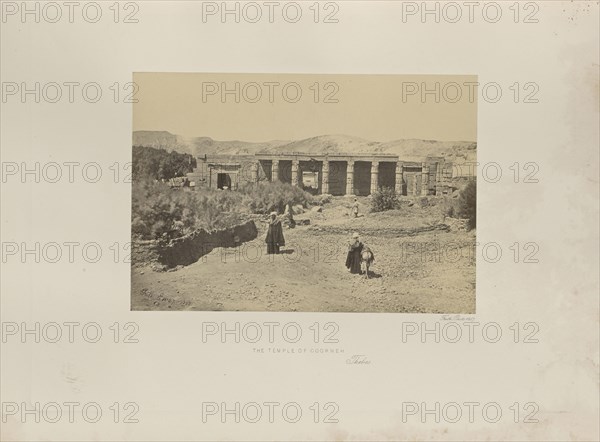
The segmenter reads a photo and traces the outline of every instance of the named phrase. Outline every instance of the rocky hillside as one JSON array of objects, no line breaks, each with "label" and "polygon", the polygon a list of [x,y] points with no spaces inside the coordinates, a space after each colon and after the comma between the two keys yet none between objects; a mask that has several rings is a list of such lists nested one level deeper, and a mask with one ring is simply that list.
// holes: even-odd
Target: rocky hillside
[{"label": "rocky hillside", "polygon": [[254,154],[257,152],[285,145],[290,141],[281,141],[277,140],[257,143],[234,140],[230,141],[221,141],[215,140],[209,137],[194,137],[188,138],[172,134],[166,131],[135,131],[133,134],[133,146],[142,146],[160,148],[167,150],[174,150],[181,153],[187,153],[197,157],[199,156],[220,154],[227,155],[235,155]]},{"label": "rocky hillside", "polygon": [[186,153],[198,156],[221,154],[226,155],[235,155],[254,154],[258,152],[270,153],[285,152],[299,152],[316,154],[331,153],[387,153],[397,155],[408,161],[418,161],[428,156],[440,156],[455,163],[476,162],[476,142],[460,141],[446,141],[403,139],[386,142],[369,141],[358,137],[343,135],[323,135],[291,142],[279,140],[255,143],[235,140],[231,141],[220,141],[207,137],[184,138],[164,131],[135,131],[133,135],[133,145],[147,146]]}]

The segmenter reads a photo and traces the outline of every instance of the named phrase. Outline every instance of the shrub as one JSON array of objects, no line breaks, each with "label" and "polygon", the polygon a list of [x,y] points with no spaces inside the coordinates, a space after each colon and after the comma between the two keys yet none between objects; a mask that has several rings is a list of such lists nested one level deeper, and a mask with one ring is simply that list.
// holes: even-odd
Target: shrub
[{"label": "shrub", "polygon": [[459,196],[458,207],[458,213],[459,217],[468,219],[469,221],[468,225],[470,229],[474,229],[476,226],[476,180],[470,180],[467,184],[462,190]]},{"label": "shrub", "polygon": [[227,212],[232,212],[241,206],[241,195],[234,192],[214,191],[209,190],[198,192],[171,189],[168,185],[150,180],[144,180],[133,183],[132,194],[132,235],[142,239],[169,239],[184,235],[200,228],[208,230],[227,226]]},{"label": "shrub", "polygon": [[311,195],[296,186],[281,182],[260,182],[258,183],[248,183],[241,186],[238,190],[243,196],[243,204],[250,212],[264,214],[273,211],[283,212],[286,204],[290,203],[293,205],[300,204],[307,208],[313,198]]},{"label": "shrub", "polygon": [[449,196],[444,196],[442,206],[442,212],[445,217],[449,217],[454,218],[458,217],[458,210],[459,206],[457,198],[453,198]]},{"label": "shrub", "polygon": [[301,189],[284,183],[260,183],[241,186],[240,192],[215,190],[206,188],[199,188],[195,191],[172,189],[166,184],[146,179],[133,183],[132,194],[132,236],[142,239],[162,239],[166,240],[184,235],[198,229],[211,230],[230,226],[240,221],[240,214],[257,213],[268,213],[274,210],[283,213],[286,203],[301,204],[306,208],[312,197]]},{"label": "shrub", "polygon": [[372,194],[371,207],[372,212],[380,212],[394,209],[399,207],[399,202],[394,189],[390,187],[382,187],[377,191]]},{"label": "shrub", "polygon": [[167,180],[175,177],[184,176],[187,172],[192,172],[196,164],[196,160],[192,155],[179,153],[175,151],[168,152],[163,149],[158,149],[150,147],[138,146],[134,146],[132,153],[132,173],[134,181],[150,178],[159,180],[163,179]]}]

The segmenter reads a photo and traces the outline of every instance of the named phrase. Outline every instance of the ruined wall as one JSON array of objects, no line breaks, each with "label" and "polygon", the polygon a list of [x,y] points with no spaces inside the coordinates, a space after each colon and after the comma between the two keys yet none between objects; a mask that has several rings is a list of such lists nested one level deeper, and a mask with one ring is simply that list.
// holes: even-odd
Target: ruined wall
[{"label": "ruined wall", "polygon": [[407,167],[405,166],[403,175],[406,183],[406,195],[413,196],[415,187],[416,185],[416,195],[421,195],[421,188],[422,174],[421,167]]},{"label": "ruined wall", "polygon": [[136,260],[136,256],[153,256],[158,262],[167,268],[171,268],[181,265],[188,265],[198,261],[203,256],[211,252],[214,248],[221,247],[235,247],[245,242],[250,241],[256,238],[258,234],[257,228],[253,220],[230,228],[208,232],[202,229],[180,238],[175,239],[171,241],[166,245],[162,245],[156,241],[140,243],[134,243],[132,252],[133,264],[139,264]]},{"label": "ruined wall", "polygon": [[429,163],[428,186],[428,195],[435,195],[436,187],[436,182],[438,170],[438,163],[433,162],[435,163]]},{"label": "ruined wall", "polygon": [[197,163],[196,167],[193,172],[189,173],[186,175],[192,184],[193,182],[196,187],[203,187],[208,186],[209,180],[209,172],[208,165],[203,159],[197,158]]},{"label": "ruined wall", "polygon": [[[197,165],[193,172],[187,174],[188,179],[195,183],[196,187],[206,187],[217,188],[217,173],[224,172],[229,174],[232,182],[239,186],[249,182],[254,182],[255,178],[254,171],[254,166],[257,162],[253,156],[247,156],[213,155],[206,158],[202,156],[197,158]],[[266,165],[262,165],[258,167],[259,180],[270,180],[271,174],[271,162]],[[234,164],[240,164],[236,167]]]},{"label": "ruined wall", "polygon": [[[197,159],[197,168],[187,177],[199,187],[206,186],[217,187],[217,172],[210,176],[209,164],[214,164],[216,168],[224,170],[232,166],[226,164],[237,163],[237,174],[232,172],[231,177],[232,183],[237,183],[238,187],[248,183],[254,183],[257,176],[259,182],[273,181],[271,160],[257,160],[255,156],[249,155],[212,155],[205,160],[203,156]],[[444,182],[449,181],[453,171],[453,165],[442,158],[432,157],[427,159],[428,170],[427,195],[433,195],[442,193],[444,188]],[[347,187],[347,161],[329,161],[329,193],[335,195],[344,195],[351,192]],[[404,164],[402,194],[408,196],[421,195],[422,179],[422,170],[421,163],[412,163]],[[354,194],[361,196],[371,195],[371,161],[355,161],[354,172]],[[377,188],[384,187],[396,188],[396,163],[392,161],[380,161]],[[319,189],[305,189],[313,193],[321,193],[323,188],[323,175],[322,160],[316,161],[300,161],[298,169],[298,184],[302,189],[302,171],[313,171],[319,173]],[[276,180],[286,183],[292,184],[292,160],[280,159]],[[255,174],[255,164],[258,168]]]}]

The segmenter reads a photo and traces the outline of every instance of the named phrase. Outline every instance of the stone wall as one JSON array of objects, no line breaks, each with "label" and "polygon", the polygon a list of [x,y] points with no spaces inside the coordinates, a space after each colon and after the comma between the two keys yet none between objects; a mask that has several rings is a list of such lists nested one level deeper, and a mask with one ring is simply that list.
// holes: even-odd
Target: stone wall
[{"label": "stone wall", "polygon": [[255,239],[259,233],[253,220],[248,222],[229,228],[217,230],[210,232],[201,229],[183,237],[172,240],[164,246],[157,241],[146,241],[133,244],[132,261],[134,265],[140,264],[139,260],[151,258],[168,269],[181,265],[188,265],[198,261],[203,256],[211,252],[216,247],[236,247],[245,242]]},{"label": "stone wall", "polygon": [[[254,168],[257,162],[252,156],[229,156],[217,157],[213,156],[206,159],[202,157],[197,158],[197,165],[193,172],[187,174],[188,179],[192,182],[194,182],[196,187],[206,187],[217,188],[217,176],[219,172],[225,172],[230,171],[231,184],[235,183],[239,186],[249,182],[255,182]],[[271,163],[264,164],[265,171],[262,167],[258,167],[258,176],[259,180],[270,180],[271,176]],[[220,165],[211,167],[210,164],[223,163]],[[227,163],[234,163],[239,164],[239,167],[233,165]]]},{"label": "stone wall", "polygon": [[[258,155],[215,155],[197,158],[197,168],[187,176],[198,187],[208,186],[217,188],[217,175],[231,170],[230,178],[233,190],[246,183],[273,181],[302,185],[302,171],[313,171],[319,173],[319,187],[312,192],[339,195],[354,193],[359,196],[369,196],[375,188],[372,183],[373,162],[378,163],[377,188],[383,187],[400,188],[395,183],[397,178],[402,177],[403,182],[401,195],[416,196],[423,196],[447,194],[448,181],[452,175],[452,164],[439,157],[432,157],[423,162],[404,162],[382,157],[368,157],[357,155],[354,161],[354,172],[352,178],[348,178],[348,161],[352,161],[352,156],[341,159],[335,157],[320,157],[308,159],[292,160],[289,155]],[[297,171],[297,181],[292,180],[292,170]],[[353,189],[346,188],[349,180],[353,180]],[[329,186],[323,186],[323,179],[327,175]],[[403,165],[401,174],[396,170],[399,164]],[[322,162],[329,158],[328,169]],[[298,161],[298,167],[294,166],[292,161]],[[277,168],[272,166],[277,162]],[[427,176],[423,177],[424,170]],[[272,175],[276,170],[276,176]]]}]

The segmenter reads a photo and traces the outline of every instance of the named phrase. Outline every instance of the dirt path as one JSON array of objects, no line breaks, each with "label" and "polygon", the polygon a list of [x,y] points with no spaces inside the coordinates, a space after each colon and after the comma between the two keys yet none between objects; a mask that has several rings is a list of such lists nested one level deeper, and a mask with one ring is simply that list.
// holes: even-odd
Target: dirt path
[{"label": "dirt path", "polygon": [[[280,311],[475,313],[475,265],[471,254],[475,239],[474,233],[431,231],[411,236],[403,236],[389,224],[391,219],[401,231],[407,227],[404,217],[375,214],[356,220],[347,217],[324,221],[325,215],[318,214],[311,225],[285,230],[286,244],[284,254],[267,256],[262,227],[257,239],[238,248],[217,248],[197,262],[174,271],[155,272],[149,266],[132,268],[132,310]],[[361,240],[374,250],[376,258],[370,279],[348,273],[344,265],[346,256],[345,245],[350,233],[355,230],[361,231]],[[326,227],[333,224],[337,227],[333,232]]]}]

